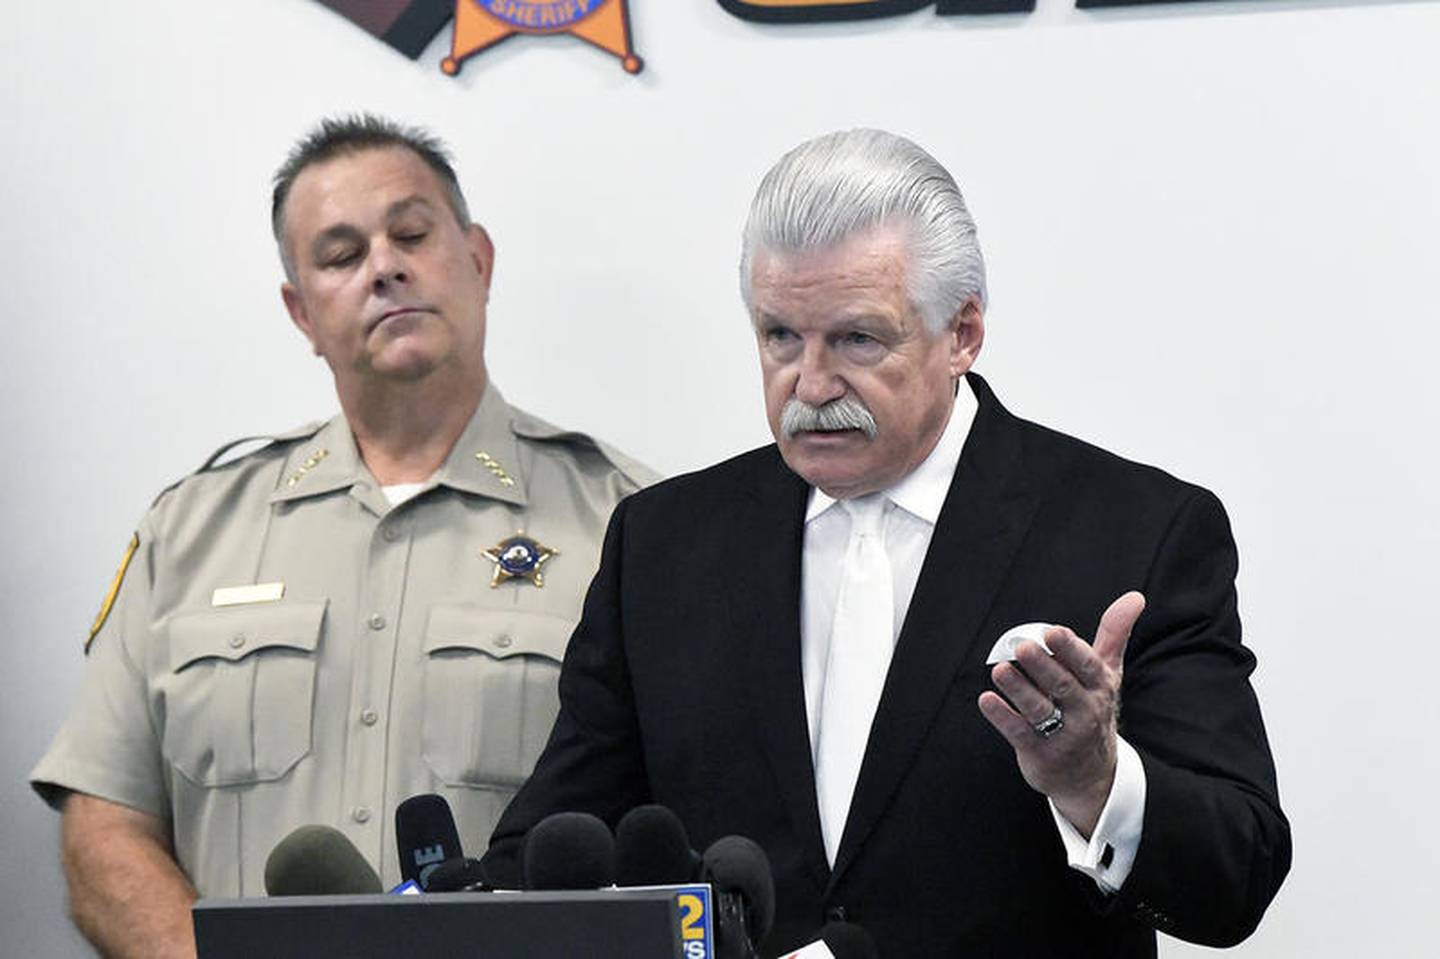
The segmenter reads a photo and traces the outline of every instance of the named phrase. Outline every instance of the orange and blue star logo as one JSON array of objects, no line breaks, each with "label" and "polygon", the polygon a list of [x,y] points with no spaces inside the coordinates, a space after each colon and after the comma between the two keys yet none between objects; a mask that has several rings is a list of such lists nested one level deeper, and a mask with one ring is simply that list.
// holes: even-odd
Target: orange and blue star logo
[{"label": "orange and blue star logo", "polygon": [[617,57],[626,71],[634,75],[643,69],[643,60],[634,52],[628,14],[628,0],[320,0],[326,5],[414,60],[448,21],[453,19],[450,53],[441,61],[441,69],[450,76],[457,75],[466,60],[517,35],[572,35]]},{"label": "orange and blue star logo", "polygon": [[624,69],[631,74],[639,73],[644,63],[634,52],[631,42],[626,0],[456,0],[451,55],[442,60],[441,67],[446,74],[455,75],[465,60],[517,34],[571,34],[620,58]]}]

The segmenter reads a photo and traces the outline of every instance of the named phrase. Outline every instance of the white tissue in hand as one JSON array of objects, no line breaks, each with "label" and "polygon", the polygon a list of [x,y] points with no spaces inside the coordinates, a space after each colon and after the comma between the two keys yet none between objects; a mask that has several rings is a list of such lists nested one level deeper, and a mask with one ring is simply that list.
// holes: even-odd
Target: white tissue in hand
[{"label": "white tissue in hand", "polygon": [[995,643],[986,662],[990,665],[1017,660],[1016,651],[1020,644],[1029,640],[1037,641],[1047,654],[1053,655],[1044,641],[1044,634],[1047,629],[1052,628],[1052,624],[1041,622],[1033,622],[1015,626],[1004,633]]}]

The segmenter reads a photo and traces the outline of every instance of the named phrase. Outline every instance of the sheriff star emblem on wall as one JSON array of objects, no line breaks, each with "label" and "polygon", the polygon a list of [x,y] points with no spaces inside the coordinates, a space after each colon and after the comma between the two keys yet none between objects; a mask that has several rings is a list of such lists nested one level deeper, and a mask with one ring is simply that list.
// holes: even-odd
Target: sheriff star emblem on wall
[{"label": "sheriff star emblem on wall", "polygon": [[623,68],[632,75],[640,72],[644,63],[634,52],[630,34],[627,0],[456,0],[451,54],[441,62],[441,68],[448,76],[457,74],[465,60],[517,34],[547,35],[570,34],[620,58]]},{"label": "sheriff star emblem on wall", "polygon": [[417,59],[449,19],[453,19],[450,53],[441,62],[441,68],[447,75],[456,76],[466,60],[518,34],[543,35],[569,34],[618,57],[625,71],[635,75],[643,69],[643,61],[634,51],[629,23],[628,0],[319,0],[411,59]]}]

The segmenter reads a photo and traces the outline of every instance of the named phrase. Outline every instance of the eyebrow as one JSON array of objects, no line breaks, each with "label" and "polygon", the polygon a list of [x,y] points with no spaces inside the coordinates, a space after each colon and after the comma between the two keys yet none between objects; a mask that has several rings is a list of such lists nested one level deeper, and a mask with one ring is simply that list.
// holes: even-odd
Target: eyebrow
[{"label": "eyebrow", "polygon": [[415,194],[394,202],[386,211],[386,221],[392,221],[413,208],[420,208],[427,212],[434,212],[435,207],[428,199],[418,194]]},{"label": "eyebrow", "polygon": [[[364,238],[361,231],[350,223],[339,223],[322,230],[311,244],[311,254],[313,259],[319,260],[323,249],[328,243],[359,240]],[[426,212],[434,212],[434,206],[428,199],[417,194],[406,197],[391,204],[385,213],[386,224],[391,223],[412,209],[420,209]]]},{"label": "eyebrow", "polygon": [[[889,326],[891,319],[882,313],[863,309],[852,313],[839,313],[833,319],[840,326],[863,327]],[[756,312],[754,316],[754,327],[761,329],[792,325],[785,318],[766,312]]]}]

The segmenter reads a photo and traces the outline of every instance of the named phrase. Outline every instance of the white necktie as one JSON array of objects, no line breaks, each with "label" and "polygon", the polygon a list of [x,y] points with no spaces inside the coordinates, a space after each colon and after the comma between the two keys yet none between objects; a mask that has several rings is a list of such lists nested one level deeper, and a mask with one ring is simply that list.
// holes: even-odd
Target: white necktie
[{"label": "white necktie", "polygon": [[893,584],[890,565],[883,543],[882,528],[885,496],[874,494],[841,503],[851,517],[851,530],[843,565],[824,682],[816,755],[816,782],[821,826],[828,860],[834,864],[874,717],[893,652]]}]

